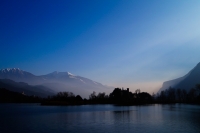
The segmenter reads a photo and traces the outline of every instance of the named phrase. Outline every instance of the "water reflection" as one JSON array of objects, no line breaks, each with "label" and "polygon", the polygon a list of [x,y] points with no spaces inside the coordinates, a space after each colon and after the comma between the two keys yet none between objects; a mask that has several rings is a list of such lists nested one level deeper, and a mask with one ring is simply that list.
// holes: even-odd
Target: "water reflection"
[{"label": "water reflection", "polygon": [[61,133],[68,132],[106,132],[128,132],[161,133],[175,132],[190,133],[198,133],[200,130],[200,106],[192,105],[174,104],[176,105],[162,105],[140,106],[124,106],[102,105],[71,106],[65,107],[59,107],[53,106],[45,107],[37,105],[15,105],[9,104],[10,105],[3,104],[5,105],[0,104],[0,132],[4,133],[15,132],[26,133],[24,132],[34,133],[57,132]]}]

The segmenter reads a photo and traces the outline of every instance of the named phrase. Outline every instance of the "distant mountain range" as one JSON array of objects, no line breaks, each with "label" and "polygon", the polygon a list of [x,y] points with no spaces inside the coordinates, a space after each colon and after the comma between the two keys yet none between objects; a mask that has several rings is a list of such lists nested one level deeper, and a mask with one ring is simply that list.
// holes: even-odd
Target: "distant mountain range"
[{"label": "distant mountain range", "polygon": [[23,84],[27,83],[30,86],[27,88],[31,88],[32,85],[32,89],[27,90],[30,91],[34,91],[34,93],[36,89],[33,87],[39,87],[41,91],[40,93],[44,94],[44,89],[45,87],[46,94],[50,94],[55,93],[61,91],[65,91],[72,92],[77,95],[79,94],[80,95],[86,98],[88,98],[89,94],[90,94],[94,91],[99,92],[105,92],[109,91],[113,87],[110,87],[103,85],[102,84],[86,78],[79,76],[74,75],[68,72],[58,72],[56,71],[45,75],[37,76],[29,72],[24,71],[18,68],[14,68],[10,69],[9,68],[5,69],[1,69],[0,72],[0,79],[9,79],[14,81],[16,82],[8,81],[11,84],[16,84],[13,86],[18,86],[18,83],[15,83],[18,82],[24,82]]},{"label": "distant mountain range", "polygon": [[44,86],[39,85],[35,85],[33,86],[23,82],[16,82],[12,80],[8,79],[0,79],[0,88],[5,88],[9,90],[14,92],[18,92],[22,94],[31,96],[31,95],[35,96],[44,97],[50,96],[55,94],[55,91],[52,90]]},{"label": "distant mountain range", "polygon": [[198,63],[189,73],[182,77],[172,80],[164,82],[162,88],[158,91],[160,92],[169,88],[170,87],[178,89],[177,88],[188,90],[195,87],[195,85],[200,83],[200,63]]}]

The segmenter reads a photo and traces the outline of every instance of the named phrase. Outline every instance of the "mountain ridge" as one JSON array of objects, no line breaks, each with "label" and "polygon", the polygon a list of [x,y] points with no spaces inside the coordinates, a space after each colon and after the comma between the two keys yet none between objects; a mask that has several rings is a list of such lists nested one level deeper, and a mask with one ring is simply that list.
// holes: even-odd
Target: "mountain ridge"
[{"label": "mountain ridge", "polygon": [[42,75],[37,76],[29,72],[24,71],[18,68],[8,68],[6,69],[1,69],[0,72],[0,79],[10,79],[16,82],[24,82],[29,84],[30,85],[41,85],[49,88],[56,92],[65,91],[69,91],[74,93],[77,94],[83,95],[83,97],[88,97],[90,93],[94,92],[92,91],[100,92],[104,91],[107,92],[111,87],[106,86],[102,84],[87,78],[75,75],[69,72],[61,72],[55,71],[48,74]]},{"label": "mountain ridge", "polygon": [[0,88],[4,88],[9,90],[12,91],[20,93],[23,93],[30,96],[33,95],[42,97],[46,97],[52,95],[56,94],[55,93],[55,92],[48,88],[40,85],[37,85],[33,86],[23,82],[16,82],[12,80],[8,79],[0,79]]},{"label": "mountain ridge", "polygon": [[159,91],[157,92],[160,92],[169,88],[170,87],[178,89],[177,88],[188,90],[195,87],[196,84],[200,83],[200,61],[196,66],[185,75],[182,77],[167,81],[163,82],[163,84]]}]

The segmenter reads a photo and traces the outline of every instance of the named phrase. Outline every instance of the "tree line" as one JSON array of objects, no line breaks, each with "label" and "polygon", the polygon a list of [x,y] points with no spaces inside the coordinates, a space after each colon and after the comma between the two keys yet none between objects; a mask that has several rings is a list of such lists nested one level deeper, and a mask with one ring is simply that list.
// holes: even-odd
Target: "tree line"
[{"label": "tree line", "polygon": [[170,88],[160,92],[160,93],[150,95],[149,93],[145,92],[141,92],[140,89],[135,90],[135,92],[131,92],[130,93],[129,88],[125,89],[121,88],[115,88],[108,96],[105,92],[101,92],[99,93],[93,92],[89,95],[89,99],[83,99],[80,95],[76,95],[71,92],[60,92],[55,95],[51,96],[49,96],[46,98],[42,98],[35,96],[28,96],[17,92],[13,92],[6,89],[0,89],[0,102],[4,102],[29,103],[27,102],[34,103],[41,103],[41,105],[74,105],[95,104],[107,104],[128,105],[134,105],[149,104],[153,104],[157,103],[161,104],[170,103],[189,103],[200,104],[200,84],[197,84],[195,88],[193,88],[188,91],[180,88],[176,89],[171,87]]},{"label": "tree line", "polygon": [[42,102],[43,99],[37,96],[33,96],[35,95],[31,96],[25,95],[24,93],[20,93],[11,91],[4,88],[0,88],[0,103],[38,103]]},{"label": "tree line", "polygon": [[177,89],[170,87],[168,88],[170,89],[167,89],[163,91],[162,91],[156,95],[153,95],[154,101],[156,101],[158,103],[195,103],[200,104],[200,84],[197,84],[195,88],[191,88],[191,89],[187,91],[188,90],[177,88],[179,89]]},{"label": "tree line", "polygon": [[149,93],[145,92],[141,92],[140,89],[136,89],[134,93],[129,91],[129,88],[125,89],[121,88],[115,88],[108,96],[105,92],[101,92],[99,93],[93,92],[89,95],[89,99],[84,99],[79,95],[75,96],[73,93],[69,92],[60,92],[56,95],[48,98],[45,102],[41,103],[44,105],[57,105],[55,104],[62,105],[72,105],[93,104],[107,104],[128,105],[134,105],[149,104],[153,104],[160,103],[158,104],[178,103],[183,103],[200,104],[200,84],[197,84],[195,88],[191,88],[189,91],[182,89],[177,89],[170,87],[167,89],[159,93],[150,95]]},{"label": "tree line", "polygon": [[49,96],[43,103],[42,101],[42,105],[73,105],[92,104],[110,104],[127,105],[142,104],[146,104],[153,103],[153,98],[149,93],[145,92],[140,92],[140,90],[138,89],[133,93],[129,91],[129,89],[128,87],[125,91],[123,88],[116,88],[108,95],[104,92],[96,94],[96,92],[92,92],[89,96],[89,99],[84,99],[79,95],[75,96],[73,93],[69,92],[59,92],[57,95],[53,96]]}]

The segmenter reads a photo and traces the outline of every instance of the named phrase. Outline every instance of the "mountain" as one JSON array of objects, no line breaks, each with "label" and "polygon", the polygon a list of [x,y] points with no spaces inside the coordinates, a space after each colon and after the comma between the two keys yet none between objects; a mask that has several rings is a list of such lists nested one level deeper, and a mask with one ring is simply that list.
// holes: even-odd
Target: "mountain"
[{"label": "mountain", "polygon": [[57,71],[44,75],[37,76],[31,73],[21,70],[18,68],[13,68],[11,69],[4,69],[0,70],[0,79],[10,79],[17,82],[23,82],[27,83],[31,85],[41,85],[49,88],[56,92],[65,91],[72,92],[77,95],[79,94],[80,95],[86,98],[88,98],[89,94],[90,94],[94,91],[99,92],[109,92],[111,88],[111,87],[106,86],[94,81],[84,77],[79,76],[72,74],[69,72],[59,72]]},{"label": "mountain", "polygon": [[46,81],[43,81],[42,85],[49,87],[58,92],[61,91],[67,91],[72,92],[77,95],[78,94],[86,98],[88,98],[89,94],[90,94],[94,91],[99,92],[107,92],[109,91],[111,87],[108,87],[92,80],[90,80],[90,79],[75,75],[68,72],[58,72],[56,71],[49,74],[40,76]]},{"label": "mountain", "polygon": [[182,77],[172,80],[164,82],[162,88],[158,91],[160,92],[169,88],[170,87],[174,88],[178,88],[188,90],[195,87],[195,85],[200,83],[200,63],[198,63],[189,73]]},{"label": "mountain", "polygon": [[20,82],[16,82],[12,80],[8,79],[0,79],[0,88],[4,88],[10,91],[17,92],[22,93],[20,94],[24,93],[26,95],[31,96],[33,95],[42,97],[46,97],[50,95],[54,95],[55,93],[55,92],[48,88],[43,86],[39,85],[32,86],[27,84],[28,83]]},{"label": "mountain", "polygon": [[34,75],[28,72],[21,70],[18,68],[9,68],[5,69],[1,69],[0,72],[0,79],[10,79],[17,82],[23,82],[33,85],[39,84],[43,79],[41,77],[37,76]]}]

